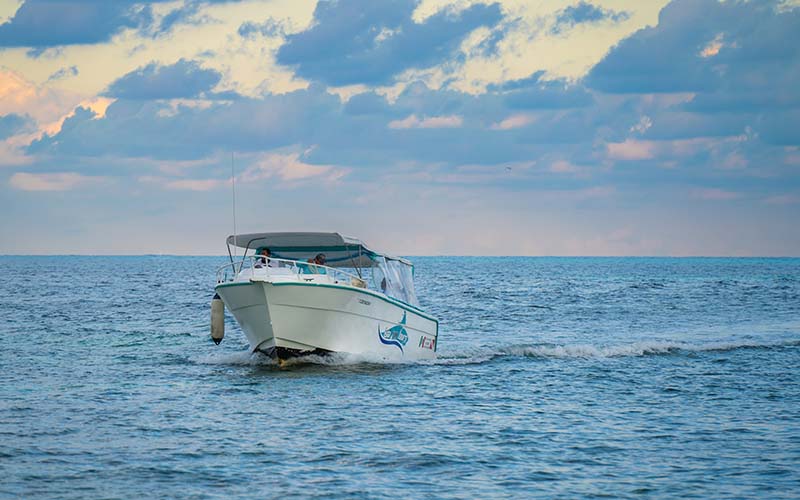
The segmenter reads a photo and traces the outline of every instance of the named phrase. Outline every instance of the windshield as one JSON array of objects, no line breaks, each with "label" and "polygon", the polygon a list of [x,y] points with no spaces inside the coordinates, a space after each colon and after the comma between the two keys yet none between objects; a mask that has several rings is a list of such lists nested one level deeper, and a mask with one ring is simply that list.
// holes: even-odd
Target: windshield
[{"label": "windshield", "polygon": [[409,265],[397,260],[387,259],[382,256],[376,256],[372,258],[378,266],[372,268],[373,285],[375,289],[381,291],[389,296],[415,306],[419,306],[414,287],[413,278],[413,266]]}]

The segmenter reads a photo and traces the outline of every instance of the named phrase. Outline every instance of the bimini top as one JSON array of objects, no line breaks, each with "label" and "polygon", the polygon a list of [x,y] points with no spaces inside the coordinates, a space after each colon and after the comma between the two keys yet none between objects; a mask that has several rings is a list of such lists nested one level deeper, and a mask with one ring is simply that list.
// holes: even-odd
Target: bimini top
[{"label": "bimini top", "polygon": [[304,261],[322,253],[326,256],[326,265],[332,267],[374,267],[379,265],[378,261],[383,259],[398,261],[411,266],[411,263],[403,259],[375,252],[368,248],[365,243],[357,239],[344,236],[334,232],[272,232],[266,233],[241,234],[234,236],[229,236],[226,241],[228,245],[255,251],[262,247],[269,247],[272,257]]}]

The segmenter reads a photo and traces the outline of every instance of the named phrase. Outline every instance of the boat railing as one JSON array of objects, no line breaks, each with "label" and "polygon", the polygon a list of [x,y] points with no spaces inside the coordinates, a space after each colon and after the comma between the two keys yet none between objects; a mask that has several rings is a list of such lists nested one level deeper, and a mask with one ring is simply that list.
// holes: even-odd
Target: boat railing
[{"label": "boat railing", "polygon": [[266,257],[259,255],[245,256],[242,260],[232,262],[219,267],[216,273],[217,284],[240,281],[261,275],[266,276],[278,276],[293,277],[300,281],[313,281],[322,276],[327,276],[328,280],[336,284],[345,284],[361,288],[367,288],[366,280],[352,273],[328,266],[288,259]]}]

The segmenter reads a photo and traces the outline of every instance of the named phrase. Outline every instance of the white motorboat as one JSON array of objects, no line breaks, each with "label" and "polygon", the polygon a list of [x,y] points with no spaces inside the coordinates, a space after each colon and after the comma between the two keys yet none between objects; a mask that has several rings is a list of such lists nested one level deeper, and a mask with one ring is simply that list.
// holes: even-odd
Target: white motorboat
[{"label": "white motorboat", "polygon": [[[260,351],[282,362],[289,358],[311,354],[348,353],[392,360],[435,359],[438,342],[438,319],[420,309],[413,284],[414,266],[407,260],[372,251],[361,241],[334,233],[301,232],[237,234],[226,239],[231,262],[218,269],[215,299],[212,303],[212,337],[218,344],[224,334],[221,300],[235,318],[246,336],[252,351]],[[245,250],[241,258],[231,255],[231,246]],[[263,255],[268,248],[269,257]]]}]

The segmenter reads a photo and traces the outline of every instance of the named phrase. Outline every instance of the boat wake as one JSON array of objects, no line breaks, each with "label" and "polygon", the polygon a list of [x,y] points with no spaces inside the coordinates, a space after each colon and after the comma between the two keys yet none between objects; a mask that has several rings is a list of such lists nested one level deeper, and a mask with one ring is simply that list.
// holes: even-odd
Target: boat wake
[{"label": "boat wake", "polygon": [[488,349],[481,352],[447,355],[442,355],[432,363],[441,364],[473,364],[486,362],[501,358],[519,357],[553,359],[598,359],[687,354],[692,353],[733,351],[747,349],[770,349],[800,346],[800,339],[761,341],[758,340],[722,341],[700,343],[670,341],[649,341],[607,346],[597,346],[589,344],[570,344],[564,345],[548,344],[515,345],[493,350]]},{"label": "boat wake", "polygon": [[[282,364],[280,368],[300,368],[304,366],[401,365],[470,365],[487,363],[512,358],[555,359],[607,359],[633,357],[675,355],[710,352],[724,352],[748,349],[770,349],[796,347],[800,346],[800,339],[768,340],[749,339],[738,341],[722,341],[699,343],[668,341],[649,341],[607,346],[597,346],[589,344],[539,344],[515,345],[497,348],[478,348],[460,352],[442,352],[436,360],[407,361],[400,359],[388,359],[378,356],[337,353],[324,356],[312,355],[290,359]],[[232,354],[203,356],[192,360],[200,364],[278,367],[278,362],[260,353],[241,352]]]},{"label": "boat wake", "polygon": [[712,342],[697,344],[682,342],[663,341],[639,342],[623,345],[600,347],[590,345],[540,346],[527,346],[509,348],[504,351],[510,355],[533,357],[558,358],[606,358],[657,355],[698,352],[721,352],[745,349],[766,349],[796,346],[800,345],[800,340],[762,342],[749,340],[751,341],[742,341]]}]

